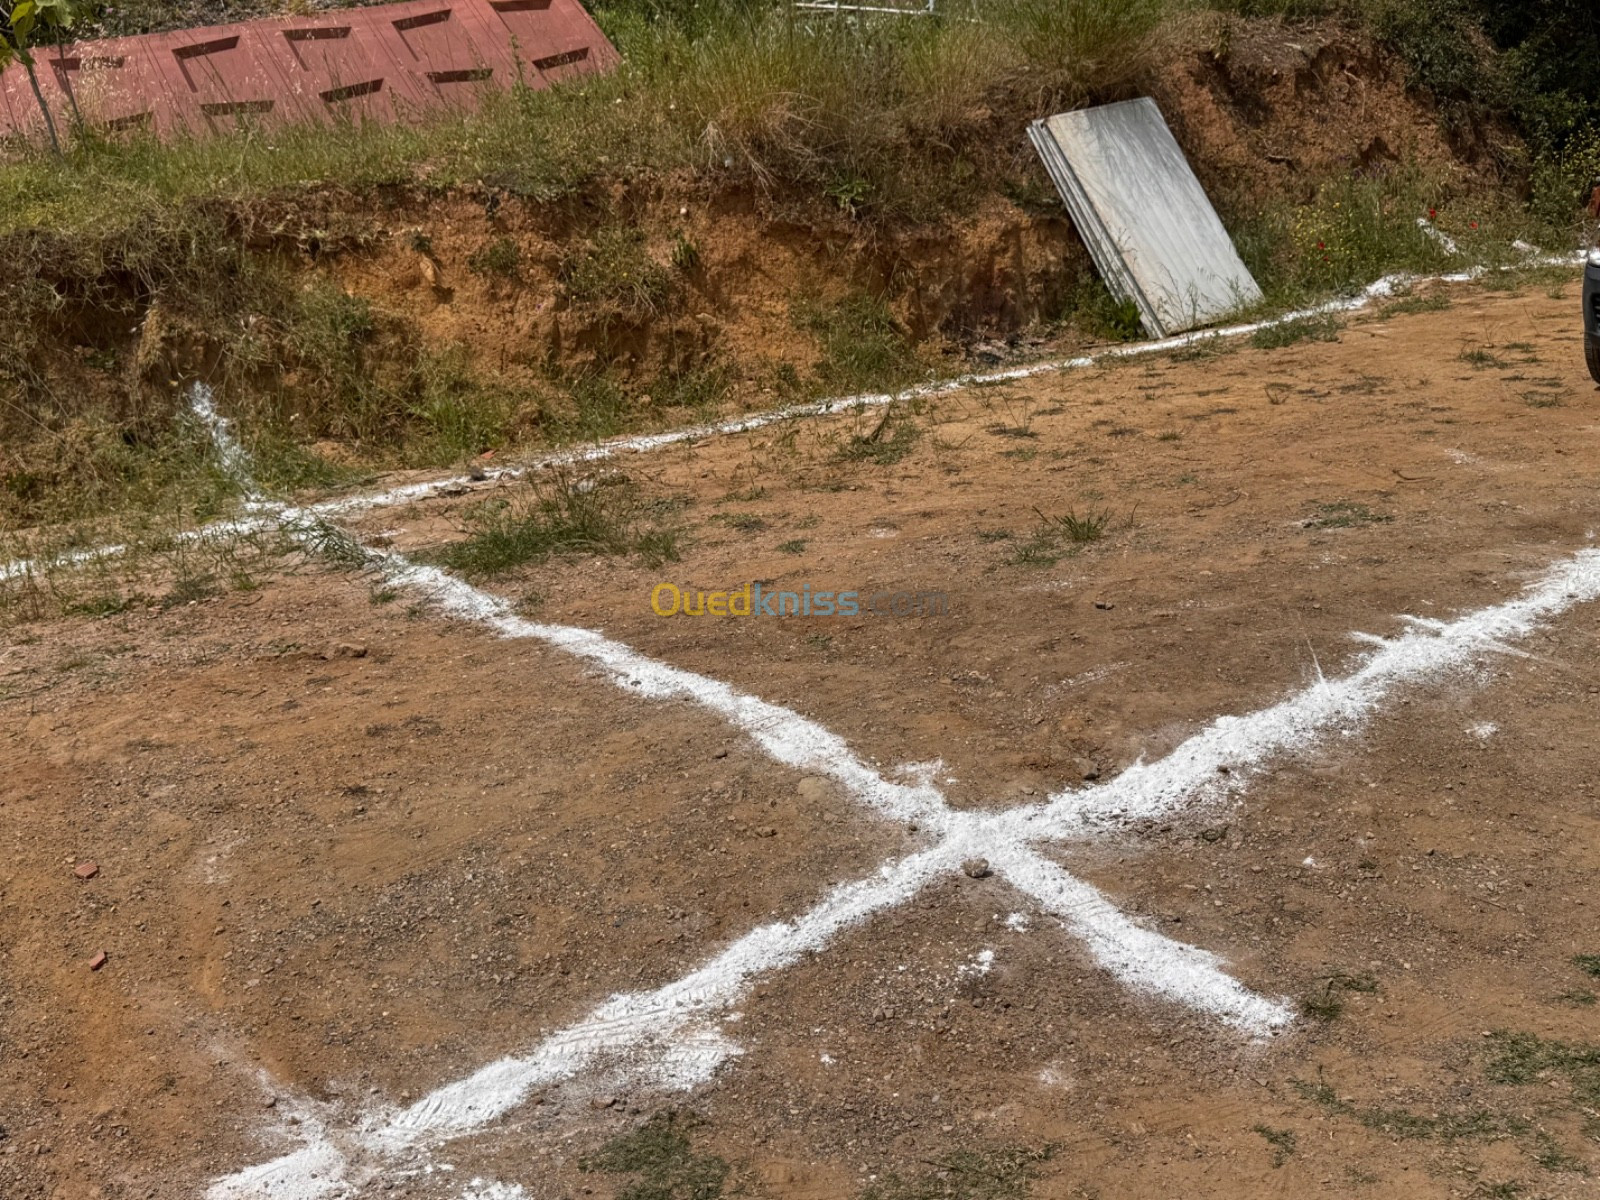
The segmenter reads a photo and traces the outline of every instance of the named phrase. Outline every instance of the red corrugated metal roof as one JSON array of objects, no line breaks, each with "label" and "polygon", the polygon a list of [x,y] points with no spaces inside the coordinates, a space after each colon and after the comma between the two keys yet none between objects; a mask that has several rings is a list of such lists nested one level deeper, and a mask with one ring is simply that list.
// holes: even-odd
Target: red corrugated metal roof
[{"label": "red corrugated metal roof", "polygon": [[[393,121],[419,118],[442,108],[473,108],[487,91],[506,90],[518,82],[537,89],[568,76],[611,69],[619,56],[578,0],[412,0],[406,3],[277,18],[36,50],[37,80],[61,130],[69,127],[73,98],[87,123],[100,129],[150,128],[162,134],[227,130],[245,122],[275,123],[343,119]],[[0,72],[0,136],[44,137],[44,122],[21,65]]]}]

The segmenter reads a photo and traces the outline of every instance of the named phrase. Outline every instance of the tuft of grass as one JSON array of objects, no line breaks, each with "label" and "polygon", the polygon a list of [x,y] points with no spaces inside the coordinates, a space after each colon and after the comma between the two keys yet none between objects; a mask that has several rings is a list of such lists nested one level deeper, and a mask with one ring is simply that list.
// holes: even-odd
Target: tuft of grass
[{"label": "tuft of grass", "polygon": [[1010,565],[1052,567],[1063,558],[1076,553],[1083,546],[1103,538],[1109,529],[1110,512],[1091,510],[1081,515],[1071,511],[1059,516],[1048,516],[1035,507],[1039,522],[1031,536],[1018,544],[1005,561]]},{"label": "tuft of grass", "polygon": [[674,238],[670,258],[673,267],[684,273],[692,273],[702,265],[702,254],[697,244],[680,231]]},{"label": "tuft of grass", "polygon": [[1377,992],[1379,986],[1372,975],[1363,973],[1358,975],[1336,975],[1325,980],[1320,988],[1312,988],[1300,1001],[1301,1010],[1305,1015],[1324,1022],[1331,1022],[1343,1014],[1344,1003],[1341,997],[1341,992],[1353,992],[1369,994]]},{"label": "tuft of grass", "polygon": [[559,471],[530,483],[530,494],[517,501],[494,501],[478,506],[469,516],[466,536],[435,551],[431,557],[441,565],[476,578],[497,576],[522,565],[560,555],[583,554],[612,555],[636,554],[649,566],[678,558],[678,534],[674,525],[662,519],[659,505],[646,504],[628,481],[594,480]]},{"label": "tuft of grass", "polygon": [[1049,530],[1073,544],[1085,544],[1103,539],[1108,529],[1111,520],[1109,511],[1087,511],[1081,516],[1074,511],[1052,517],[1035,508],[1043,529]]},{"label": "tuft of grass", "polygon": [[173,581],[169,589],[160,602],[163,608],[177,607],[219,596],[223,591],[222,583],[217,574],[207,569],[183,571]]},{"label": "tuft of grass", "polygon": [[669,1111],[653,1115],[643,1126],[613,1138],[593,1154],[581,1158],[578,1165],[583,1172],[630,1176],[632,1180],[617,1187],[615,1200],[715,1200],[722,1195],[731,1167],[721,1156],[695,1153],[690,1135],[699,1123],[691,1116]]},{"label": "tuft of grass", "polygon": [[1018,544],[1005,560],[1008,565],[1039,567],[1052,567],[1071,552],[1062,547],[1058,538],[1045,531],[1040,531]]},{"label": "tuft of grass", "polygon": [[1035,439],[1039,437],[1039,432],[1032,430],[1027,423],[1016,424],[994,423],[986,426],[986,431],[997,436],[1019,439]]},{"label": "tuft of grass", "polygon": [[808,544],[807,540],[798,538],[779,543],[776,548],[779,552],[798,555],[804,553]]},{"label": "tuft of grass", "polygon": [[891,404],[885,408],[883,415],[869,431],[853,433],[837,450],[834,457],[839,462],[868,462],[881,466],[894,465],[909,455],[921,437],[921,430],[915,421]]},{"label": "tuft of grass", "polygon": [[568,294],[574,301],[632,320],[646,320],[660,315],[665,309],[673,288],[672,274],[649,255],[643,230],[627,225],[606,225],[597,230],[586,247],[570,256],[562,266],[561,277]]},{"label": "tuft of grass", "polygon": [[1336,342],[1343,326],[1341,321],[1332,313],[1316,316],[1299,318],[1266,326],[1252,334],[1250,341],[1255,348],[1266,350],[1279,349],[1307,341]]},{"label": "tuft of grass", "polygon": [[1572,958],[1572,963],[1577,969],[1593,978],[1600,979],[1600,954],[1594,955],[1577,955]]},{"label": "tuft of grass", "polygon": [[337,567],[357,570],[374,562],[374,554],[364,547],[355,536],[319,516],[304,518],[286,531],[307,553]]},{"label": "tuft of grass", "polygon": [[471,254],[467,261],[467,268],[476,274],[509,278],[516,277],[520,263],[520,249],[511,237],[503,236],[489,242]]},{"label": "tuft of grass", "polygon": [[1070,301],[1069,314],[1085,332],[1094,338],[1121,343],[1137,340],[1143,333],[1142,320],[1137,304],[1131,299],[1117,300],[1097,274],[1082,275]]},{"label": "tuft of grass", "polygon": [[1286,1129],[1278,1129],[1262,1124],[1255,1124],[1251,1130],[1262,1136],[1273,1148],[1273,1168],[1281,1168],[1296,1150],[1297,1138],[1293,1131]]},{"label": "tuft of grass", "polygon": [[911,1178],[892,1173],[873,1183],[861,1193],[861,1200],[1024,1200],[1041,1164],[1053,1158],[1054,1147],[1035,1150],[1012,1148],[951,1151],[927,1160],[930,1170]]},{"label": "tuft of grass", "polygon": [[1494,368],[1502,368],[1508,365],[1503,359],[1495,355],[1489,347],[1481,346],[1463,347],[1457,359],[1477,369]]}]

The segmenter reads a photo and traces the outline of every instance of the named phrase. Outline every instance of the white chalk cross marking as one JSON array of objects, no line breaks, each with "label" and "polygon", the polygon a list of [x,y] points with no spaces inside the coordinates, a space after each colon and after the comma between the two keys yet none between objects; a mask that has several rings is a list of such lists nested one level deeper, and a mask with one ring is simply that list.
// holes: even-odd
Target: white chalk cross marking
[{"label": "white chalk cross marking", "polygon": [[[426,1167],[431,1152],[448,1140],[481,1132],[543,1088],[601,1070],[638,1088],[689,1089],[705,1083],[739,1048],[720,1027],[758,978],[792,965],[874,914],[900,906],[976,857],[1079,939],[1094,961],[1134,992],[1183,1005],[1249,1037],[1264,1037],[1292,1022],[1287,1002],[1253,992],[1226,973],[1217,955],[1151,930],[1120,911],[1103,893],[1042,855],[1036,846],[1103,839],[1132,822],[1215,808],[1237,797],[1267,765],[1358,727],[1396,687],[1472,666],[1578,603],[1600,598],[1600,552],[1588,548],[1559,564],[1520,597],[1446,622],[1414,620],[1395,638],[1364,637],[1373,647],[1355,671],[1338,679],[1322,678],[1275,705],[1241,716],[1219,717],[1157,762],[1139,762],[1108,782],[1058,792],[1039,804],[997,812],[954,810],[924,771],[913,783],[890,780],[858,758],[843,739],[807,718],[705,676],[656,661],[593,630],[525,621],[499,598],[393,551],[365,550],[391,583],[429,598],[443,614],[477,623],[503,637],[536,639],[588,662],[624,690],[649,699],[690,701],[720,715],[783,766],[828,777],[866,809],[925,832],[931,843],[861,879],[836,885],[804,914],[753,929],[682,977],[653,990],[615,995],[525,1053],[498,1060],[403,1107],[381,1107],[338,1125],[308,1112],[298,1131],[298,1149],[211,1182],[209,1200],[311,1200],[352,1195],[371,1180]],[[249,509],[307,543],[327,536],[321,515],[255,497]],[[204,388],[194,389],[193,409],[212,431],[225,466],[247,481],[245,458]]]}]

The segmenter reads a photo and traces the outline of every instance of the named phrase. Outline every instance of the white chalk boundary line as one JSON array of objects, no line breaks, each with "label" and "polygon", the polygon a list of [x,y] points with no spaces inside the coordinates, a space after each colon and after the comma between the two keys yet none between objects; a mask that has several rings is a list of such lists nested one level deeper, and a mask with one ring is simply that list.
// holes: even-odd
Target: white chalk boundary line
[{"label": "white chalk boundary line", "polygon": [[[758,979],[827,946],[839,933],[907,900],[977,856],[1082,941],[1096,962],[1132,990],[1189,1006],[1249,1035],[1264,1036],[1293,1019],[1287,1003],[1254,994],[1225,973],[1217,956],[1143,927],[1116,908],[1103,894],[1038,853],[1035,842],[1101,838],[1128,821],[1167,816],[1235,798],[1265,766],[1338,733],[1351,734],[1397,686],[1469,667],[1573,606],[1600,597],[1600,552],[1587,549],[1558,565],[1521,597],[1447,622],[1415,621],[1395,639],[1368,638],[1376,648],[1350,676],[1318,682],[1275,705],[1244,716],[1220,717],[1158,762],[1137,764],[1105,784],[1057,792],[1041,804],[997,813],[951,810],[933,783],[893,784],[857,758],[842,739],[801,715],[737,691],[728,684],[661,663],[591,630],[526,621],[502,599],[397,553],[367,549],[368,558],[394,584],[427,597],[445,614],[483,625],[502,637],[538,639],[595,666],[621,688],[650,699],[691,701],[721,715],[779,763],[830,777],[866,807],[897,821],[913,821],[936,837],[933,846],[882,865],[875,876],[834,886],[818,904],[795,919],[756,927],[685,976],[651,991],[619,994],[524,1054],[501,1059],[402,1108],[382,1107],[337,1130],[322,1122],[302,1127],[297,1151],[212,1181],[209,1200],[316,1200],[338,1196],[427,1158],[439,1143],[481,1131],[523,1103],[532,1092],[602,1067],[633,1087],[689,1089],[705,1082],[739,1049],[718,1027]],[[319,514],[257,500],[292,536],[309,543],[327,535]],[[237,446],[205,389],[194,390],[194,407],[222,446]]]},{"label": "white chalk boundary line", "polygon": [[[972,387],[1016,381],[1138,356],[1181,349],[1214,340],[1230,340],[1297,321],[1361,309],[1404,288],[1430,283],[1463,283],[1491,273],[1537,266],[1582,265],[1584,252],[1571,256],[1544,256],[1510,267],[1477,267],[1454,273],[1426,276],[1397,273],[1380,278],[1355,295],[1262,320],[1111,348],[1094,354],[1041,362],[997,371],[971,373],[890,393],[872,393],[832,398],[656,434],[622,437],[535,457],[517,465],[486,469],[481,478],[459,475],[319,502],[301,510],[317,516],[335,518],[484,487],[542,470],[604,460],[624,454],[645,453],[674,445],[742,433],[789,421],[886,406],[893,403],[948,394]],[[42,558],[13,560],[0,565],[0,582],[39,573],[42,569],[78,566],[123,555],[129,547],[119,544],[73,550]],[[181,544],[224,538],[261,529],[264,522],[250,515],[242,518],[214,522],[174,537]],[[1445,236],[1418,217],[1431,235]]]}]

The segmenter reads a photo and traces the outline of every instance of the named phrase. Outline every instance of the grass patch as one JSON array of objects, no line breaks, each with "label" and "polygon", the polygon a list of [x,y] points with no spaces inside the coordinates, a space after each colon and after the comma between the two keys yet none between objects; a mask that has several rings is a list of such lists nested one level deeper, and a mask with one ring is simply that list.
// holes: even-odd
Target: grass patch
[{"label": "grass patch", "polygon": [[[212,536],[192,538],[194,528],[182,514],[141,514],[137,520],[119,520],[73,528],[65,539],[0,539],[0,559],[23,558],[31,560],[31,569],[0,581],[0,629],[67,614],[107,617],[148,603],[171,607],[257,586],[258,578],[295,548],[276,530],[218,531]],[[77,562],[65,557],[82,544],[118,544],[122,553]]]},{"label": "grass patch", "polygon": [[1590,1107],[1600,1103],[1600,1045],[1583,1045],[1542,1038],[1534,1034],[1497,1031],[1491,1035],[1490,1054],[1484,1073],[1492,1082],[1525,1085],[1558,1076],[1565,1077],[1571,1085],[1574,1099]]},{"label": "grass patch", "polygon": [[1575,1173],[1588,1175],[1589,1171],[1585,1163],[1562,1147],[1550,1134],[1544,1131],[1538,1131],[1535,1135],[1534,1161],[1542,1168],[1549,1171]]},{"label": "grass patch", "polygon": [[808,544],[807,539],[789,539],[777,545],[776,549],[780,552],[797,555],[804,553]]},{"label": "grass patch", "polygon": [[1033,431],[1027,424],[1017,424],[996,423],[986,426],[986,432],[999,436],[1017,439],[1035,439],[1039,437],[1038,431]]},{"label": "grass patch", "polygon": [[565,387],[569,407],[554,416],[551,426],[558,437],[578,440],[597,441],[620,434],[629,424],[631,413],[629,399],[619,382],[608,374],[590,371],[570,378]]},{"label": "grass patch", "polygon": [[1391,523],[1394,519],[1392,515],[1376,513],[1364,504],[1347,500],[1317,505],[1316,514],[1300,522],[1303,528],[1318,529],[1334,529],[1353,528],[1374,524]]},{"label": "grass patch", "polygon": [[578,1165],[583,1172],[632,1177],[616,1187],[615,1200],[715,1200],[722,1195],[731,1167],[721,1156],[695,1153],[690,1135],[698,1123],[693,1117],[666,1111],[650,1118],[643,1126],[612,1139],[593,1154],[581,1158]]},{"label": "grass patch", "polygon": [[1302,1098],[1316,1104],[1331,1115],[1351,1117],[1366,1128],[1405,1140],[1427,1140],[1449,1142],[1516,1136],[1527,1133],[1531,1127],[1520,1118],[1502,1116],[1481,1108],[1463,1112],[1424,1115],[1396,1107],[1358,1105],[1340,1098],[1333,1088],[1321,1082],[1294,1081],[1293,1086]]},{"label": "grass patch", "polygon": [[1024,1200],[1040,1165],[1053,1157],[1053,1147],[1039,1150],[1009,1148],[986,1150],[957,1150],[928,1159],[929,1170],[913,1177],[890,1173],[863,1190],[860,1200]]},{"label": "grass patch", "polygon": [[1062,547],[1058,538],[1047,531],[1040,531],[1018,544],[1005,560],[1008,565],[1035,567],[1052,567],[1072,551]]},{"label": "grass patch", "polygon": [[717,408],[726,397],[729,389],[729,373],[722,365],[702,364],[659,375],[650,386],[649,396],[656,405],[672,408],[685,408],[701,413],[708,413]]},{"label": "grass patch", "polygon": [[632,484],[622,481],[588,479],[557,471],[530,484],[531,495],[517,501],[492,501],[476,507],[468,517],[467,536],[434,552],[431,557],[443,566],[475,578],[494,577],[528,563],[544,561],[556,555],[636,555],[651,566],[678,558],[678,531],[674,523],[664,519],[673,506],[647,503]]},{"label": "grass patch", "polygon": [[799,325],[817,337],[823,356],[815,366],[816,377],[824,389],[838,393],[891,388],[904,384],[919,373],[919,367],[907,335],[882,298],[858,292],[835,304],[810,308],[799,314]]},{"label": "grass patch", "polygon": [[1593,978],[1600,979],[1600,955],[1578,955],[1573,957],[1572,964],[1583,973]]},{"label": "grass patch", "polygon": [[1426,294],[1414,294],[1398,298],[1384,305],[1380,310],[1379,315],[1384,318],[1401,315],[1446,311],[1452,307],[1452,299],[1440,290]]},{"label": "grass patch", "polygon": [[1336,342],[1343,326],[1341,321],[1331,313],[1317,316],[1299,318],[1270,325],[1257,330],[1250,337],[1252,347],[1265,350],[1279,349],[1307,341]]}]

